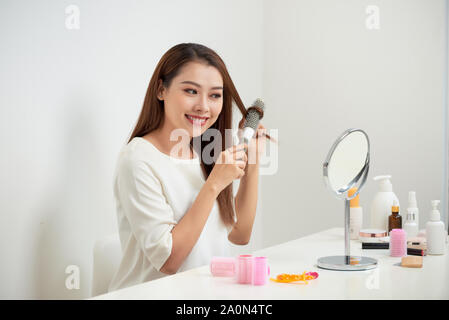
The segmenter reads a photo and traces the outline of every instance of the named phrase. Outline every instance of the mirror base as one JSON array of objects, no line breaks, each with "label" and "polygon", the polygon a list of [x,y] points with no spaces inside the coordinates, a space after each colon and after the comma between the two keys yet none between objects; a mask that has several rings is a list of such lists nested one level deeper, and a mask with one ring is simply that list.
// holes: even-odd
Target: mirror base
[{"label": "mirror base", "polygon": [[347,271],[357,271],[373,269],[377,267],[377,260],[373,258],[356,256],[329,256],[323,257],[318,259],[317,265],[319,268],[332,270]]}]

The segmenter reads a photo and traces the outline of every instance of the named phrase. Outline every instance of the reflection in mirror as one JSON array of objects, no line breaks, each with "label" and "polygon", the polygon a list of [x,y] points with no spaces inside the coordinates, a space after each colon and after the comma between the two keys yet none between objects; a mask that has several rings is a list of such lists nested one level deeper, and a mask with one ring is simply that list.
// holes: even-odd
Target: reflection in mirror
[{"label": "reflection in mirror", "polygon": [[364,133],[356,131],[349,134],[342,140],[338,143],[329,160],[328,169],[328,176],[330,188],[339,194],[344,193],[350,189],[356,181],[354,181],[364,168],[368,155],[368,141]]}]

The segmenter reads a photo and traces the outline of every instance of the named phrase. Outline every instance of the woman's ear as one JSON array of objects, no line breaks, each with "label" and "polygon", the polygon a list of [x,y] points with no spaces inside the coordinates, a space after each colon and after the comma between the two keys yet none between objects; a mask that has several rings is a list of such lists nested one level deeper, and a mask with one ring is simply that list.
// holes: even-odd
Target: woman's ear
[{"label": "woman's ear", "polygon": [[160,78],[158,82],[157,99],[161,101],[165,100],[163,98],[163,93],[165,89],[163,85],[163,83],[161,79]]}]

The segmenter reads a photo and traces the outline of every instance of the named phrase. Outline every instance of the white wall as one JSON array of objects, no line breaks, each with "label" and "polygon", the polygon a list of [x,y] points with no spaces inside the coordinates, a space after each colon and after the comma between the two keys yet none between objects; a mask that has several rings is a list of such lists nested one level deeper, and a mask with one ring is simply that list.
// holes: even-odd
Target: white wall
[{"label": "white wall", "polygon": [[[118,231],[112,193],[112,175],[118,151],[126,141],[138,117],[150,78],[162,54],[175,44],[183,42],[198,42],[213,48],[223,58],[244,102],[248,104],[262,93],[262,4],[257,1],[78,1],[14,1],[1,1],[0,8],[1,69],[0,76],[0,136],[2,155],[0,159],[1,198],[0,243],[0,298],[61,298],[68,299],[89,297],[92,266],[92,248],[96,238]],[[80,267],[81,282],[79,290],[67,290],[65,286],[65,268],[72,264]],[[67,5],[76,4],[80,10],[80,30],[68,30],[65,25]]]},{"label": "white wall", "polygon": [[[312,1],[287,0],[282,3],[266,0],[264,4],[265,65],[264,74],[264,97],[270,108],[265,121],[269,127],[279,127],[280,145],[279,171],[277,175],[265,177],[262,182],[263,231],[264,246],[282,242],[331,227],[343,226],[343,202],[334,198],[324,185],[322,177],[322,164],[334,140],[347,128],[356,127],[363,129],[368,133],[371,143],[371,167],[369,179],[360,196],[364,214],[365,227],[369,226],[370,203],[378,189],[371,177],[382,174],[391,174],[394,189],[405,213],[408,200],[408,191],[415,189],[420,210],[420,227],[424,228],[432,199],[446,200],[443,190],[444,174],[443,154],[445,150],[444,129],[445,102],[444,97],[447,56],[445,52],[446,40],[445,1],[400,0],[390,1],[334,1],[330,0]],[[380,16],[380,30],[367,30],[365,23],[368,15],[365,11],[368,5],[378,5]],[[442,208],[445,217],[447,211]]]},{"label": "white wall", "polygon": [[[263,122],[267,127],[279,129],[280,147],[279,172],[273,176],[263,176],[261,180],[261,198],[252,244],[235,251],[249,251],[289,240],[320,230],[343,225],[343,206],[323,186],[320,166],[335,137],[349,127],[361,127],[370,135],[372,146],[372,167],[369,181],[361,196],[366,221],[369,217],[368,205],[375,191],[372,176],[383,173],[392,173],[395,190],[404,205],[408,190],[415,188],[422,213],[421,227],[427,216],[429,200],[443,197],[443,127],[444,59],[444,1],[334,1],[330,0],[312,1],[139,1],[10,1],[0,3],[0,55],[0,144],[3,156],[0,160],[0,255],[0,298],[59,298],[68,299],[89,297],[93,246],[95,239],[117,231],[112,191],[112,176],[117,153],[128,137],[138,117],[150,77],[161,55],[172,46],[181,42],[199,42],[216,50],[223,58],[245,104],[260,96],[267,102],[267,112]],[[379,5],[381,30],[369,31],[365,28],[366,5]],[[81,267],[80,290],[67,290],[65,268],[72,264]],[[80,8],[80,30],[67,30],[65,8],[73,3]]]}]

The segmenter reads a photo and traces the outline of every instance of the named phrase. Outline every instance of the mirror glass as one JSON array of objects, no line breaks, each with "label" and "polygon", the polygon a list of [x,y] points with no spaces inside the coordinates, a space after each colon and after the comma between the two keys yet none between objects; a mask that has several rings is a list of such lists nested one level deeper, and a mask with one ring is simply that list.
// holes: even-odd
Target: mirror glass
[{"label": "mirror glass", "polygon": [[369,161],[369,142],[366,134],[362,131],[350,131],[348,130],[335,142],[328,155],[327,164],[327,183],[329,188],[338,195],[346,194],[349,189],[355,186],[358,182],[362,180]]}]

